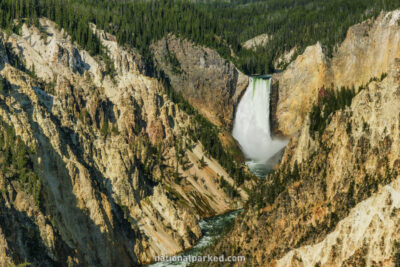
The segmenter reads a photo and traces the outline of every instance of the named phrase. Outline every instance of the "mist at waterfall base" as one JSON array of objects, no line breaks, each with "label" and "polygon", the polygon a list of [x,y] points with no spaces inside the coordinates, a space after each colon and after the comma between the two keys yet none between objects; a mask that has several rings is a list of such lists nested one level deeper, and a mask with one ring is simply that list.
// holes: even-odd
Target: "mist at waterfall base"
[{"label": "mist at waterfall base", "polygon": [[238,141],[245,156],[248,159],[247,164],[252,172],[260,177],[264,177],[277,162],[279,152],[289,143],[285,140],[273,138],[270,128],[270,102],[271,78],[264,78],[250,77],[249,84],[237,108],[232,135]]}]

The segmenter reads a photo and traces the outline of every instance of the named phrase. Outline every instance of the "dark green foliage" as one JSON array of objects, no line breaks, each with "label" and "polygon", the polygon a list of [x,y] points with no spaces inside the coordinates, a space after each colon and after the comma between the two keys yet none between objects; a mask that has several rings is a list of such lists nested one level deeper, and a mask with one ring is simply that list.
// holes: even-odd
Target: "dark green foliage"
[{"label": "dark green foliage", "polygon": [[235,161],[234,156],[226,151],[223,146],[219,138],[219,130],[216,126],[199,114],[194,115],[194,123],[195,127],[194,129],[190,129],[189,133],[194,141],[199,141],[203,144],[204,149],[209,155],[218,160],[222,167],[224,167],[236,182],[240,185],[244,182],[245,179],[250,179],[249,175],[244,171],[242,167]]},{"label": "dark green foliage", "polygon": [[35,65],[32,65],[32,68],[29,72],[29,73],[32,78],[36,78],[37,77],[36,74]]},{"label": "dark green foliage", "polygon": [[[244,5],[236,5],[219,3],[214,5],[219,7],[214,12],[218,22],[224,24],[223,36],[232,47],[238,56],[237,65],[246,73],[258,74],[273,71],[272,62],[280,56],[289,51],[294,47],[298,49],[293,58],[302,53],[306,47],[320,41],[326,53],[331,56],[337,44],[343,41],[346,35],[347,29],[351,26],[368,18],[375,17],[383,10],[390,10],[400,7],[400,1],[346,0],[327,1],[323,0],[303,0],[299,1],[283,0],[271,0],[267,1],[255,1],[251,4],[244,4],[251,1],[240,1]],[[265,47],[261,47],[254,51],[243,49],[239,44],[262,33],[268,33],[272,38]]]},{"label": "dark green foliage", "polygon": [[[306,46],[314,44],[319,40],[326,47],[328,54],[332,54],[334,45],[343,40],[349,26],[371,17],[377,16],[382,9],[396,9],[400,4],[399,0],[376,1],[372,0],[338,0],[334,1],[316,0],[304,0],[300,1],[286,0],[244,1],[208,1],[198,2],[179,0],[158,0],[156,1],[80,1],[93,16],[90,20],[94,22],[100,27],[116,35],[120,43],[133,45],[141,51],[146,51],[150,43],[163,37],[168,33],[172,32],[198,43],[215,49],[224,57],[235,61],[239,68],[248,74],[261,74],[273,71],[272,62],[286,51],[296,46],[300,54]],[[266,47],[253,51],[243,49],[241,43],[253,37],[266,32],[273,37]],[[99,10],[98,15],[91,10]],[[232,51],[238,57],[232,57]]]},{"label": "dark green foliage", "polygon": [[24,144],[20,137],[16,135],[14,128],[8,125],[0,118],[0,174],[3,176],[4,182],[18,181],[21,188],[23,190],[34,197],[36,204],[39,205],[40,194],[42,186],[41,180],[35,172],[31,157],[34,155],[34,151]]},{"label": "dark green foliage", "polygon": [[111,76],[113,78],[115,76],[116,72],[113,61],[111,59],[107,54],[105,51],[101,54],[101,55],[105,63],[106,71],[105,69],[105,74],[107,74]]},{"label": "dark green foliage", "polygon": [[177,74],[181,74],[182,72],[181,65],[174,52],[173,52],[169,50],[168,51],[165,57],[166,61],[169,62],[170,65],[173,73]]},{"label": "dark green foliage", "polygon": [[175,103],[178,105],[179,109],[183,110],[185,112],[190,115],[194,115],[198,113],[183,96],[182,93],[177,91],[173,89],[170,83],[170,81],[166,74],[161,70],[157,68],[156,71],[156,75],[160,80],[163,84],[166,89],[168,97]]},{"label": "dark green foliage", "polygon": [[235,198],[240,196],[237,190],[222,177],[219,179],[219,183],[220,185],[223,189],[226,194],[231,198]]},{"label": "dark green foliage", "polygon": [[[147,1],[87,0],[2,0],[0,4],[0,27],[10,32],[18,32],[21,25],[13,23],[13,19],[26,19],[28,23],[38,26],[38,17],[48,17],[69,33],[75,41],[94,55],[99,54],[107,58],[105,50],[89,27],[89,23],[94,23],[100,28],[115,35],[120,44],[134,46],[140,51],[144,58],[148,73],[154,71],[149,47],[151,43],[171,33],[187,38],[199,44],[216,49],[224,58],[235,61],[241,70],[248,74],[267,73],[273,71],[273,61],[294,47],[298,48],[298,53],[302,53],[305,47],[321,41],[329,55],[334,49],[335,45],[343,40],[349,26],[378,15],[381,10],[391,10],[400,7],[400,0],[337,0],[333,1],[319,0],[294,0],[221,1],[151,0]],[[245,41],[265,32],[272,37],[267,46],[254,51],[244,49],[241,44]],[[110,75],[114,71],[109,69]]]},{"label": "dark green foliage", "polygon": [[181,182],[181,178],[178,170],[178,166],[177,164],[173,175],[174,179],[174,181],[177,185],[178,184]]},{"label": "dark green foliage", "polygon": [[207,164],[204,159],[204,157],[202,157],[199,161],[200,167],[203,168],[207,166]]},{"label": "dark green foliage", "polygon": [[[79,119],[83,122],[87,124],[91,124],[91,118],[89,112],[85,108],[81,110],[79,114]],[[118,128],[117,129],[118,131]]]},{"label": "dark green foliage", "polygon": [[351,122],[348,122],[346,128],[346,132],[347,134],[351,134],[352,130],[352,127]]},{"label": "dark green foliage", "polygon": [[369,124],[367,122],[363,121],[363,127],[362,127],[364,132],[368,132],[369,130]]},{"label": "dark green foliage", "polygon": [[216,159],[229,173],[240,186],[245,180],[250,179],[250,174],[244,171],[243,166],[235,162],[234,155],[233,155],[225,150],[219,138],[220,129],[197,112],[183,96],[181,92],[175,91],[170,84],[168,77],[162,71],[157,69],[157,75],[163,83],[171,100],[178,105],[180,109],[184,111],[188,114],[194,116],[193,124],[194,128],[189,128],[189,134],[194,142],[200,141],[202,144],[206,153]]},{"label": "dark green foliage", "polygon": [[251,195],[247,205],[255,207],[258,209],[260,209],[268,205],[272,205],[277,197],[286,189],[288,185],[296,181],[299,181],[301,177],[301,172],[300,167],[296,161],[292,169],[290,166],[285,165],[281,168],[271,173],[267,176],[266,180],[271,182],[264,183],[255,190]]},{"label": "dark green foliage", "polygon": [[[25,64],[21,58],[17,55],[15,53],[12,48],[12,47],[11,43],[6,43],[5,47],[5,51],[7,56],[9,60],[10,65],[22,71],[23,71],[32,76],[32,72],[26,68]],[[0,11],[1,13],[1,9]]]},{"label": "dark green foliage", "polygon": [[111,131],[113,134],[118,135],[119,133],[118,126],[117,125],[113,125]]},{"label": "dark green foliage", "polygon": [[[40,26],[38,18],[42,17],[46,17],[56,22],[60,28],[64,28],[70,35],[73,42],[77,42],[80,45],[92,55],[99,55],[105,60],[107,74],[113,76],[115,71],[110,59],[107,54],[105,49],[101,44],[98,38],[90,27],[90,22],[96,22],[95,16],[99,16],[94,9],[87,9],[80,5],[80,1],[36,0],[4,0],[0,2],[0,28],[5,29],[8,33],[12,32],[19,33],[19,29],[22,27],[22,23],[26,22],[30,25]],[[14,23],[14,19],[18,19],[18,23]],[[34,75],[34,69],[30,72]]]},{"label": "dark green foliage", "polygon": [[394,254],[395,267],[396,267],[400,266],[400,242],[396,241],[395,241],[393,246]]},{"label": "dark green foliage", "polygon": [[102,126],[100,130],[101,134],[103,135],[101,136],[107,137],[107,136],[109,133],[109,127],[108,120],[106,119],[104,119]]},{"label": "dark green foliage", "polygon": [[[329,123],[331,118],[331,114],[333,114],[338,110],[344,109],[346,106],[350,106],[353,98],[356,94],[365,89],[366,89],[371,82],[379,82],[387,77],[387,73],[382,73],[379,79],[376,77],[372,77],[366,85],[359,86],[357,92],[354,87],[350,88],[343,87],[339,89],[334,90],[331,88],[327,89],[323,88],[320,90],[319,95],[318,103],[312,107],[312,109],[309,115],[310,117],[310,134],[314,139],[316,131],[321,136],[326,127]],[[369,127],[368,123],[364,122],[363,125],[363,131],[367,132],[369,131]],[[346,131],[349,135],[351,132],[351,123],[349,122],[346,127]]]},{"label": "dark green foliage", "polygon": [[10,84],[6,79],[1,76],[0,77],[0,94],[2,93],[6,93],[11,89],[11,85]]},{"label": "dark green foliage", "polygon": [[[347,106],[350,106],[353,98],[356,94],[355,88],[347,88],[343,87],[337,90],[329,89],[321,89],[319,97],[317,104],[313,106],[309,116],[310,116],[310,135],[314,138],[317,131],[320,137],[330,121],[332,113],[333,114],[338,110],[343,109]],[[350,127],[349,131],[352,129]]]}]

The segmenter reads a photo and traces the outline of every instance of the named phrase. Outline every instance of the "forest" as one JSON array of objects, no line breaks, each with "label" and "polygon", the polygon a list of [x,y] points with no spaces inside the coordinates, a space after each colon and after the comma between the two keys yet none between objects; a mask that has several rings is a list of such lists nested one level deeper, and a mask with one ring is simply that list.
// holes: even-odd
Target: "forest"
[{"label": "forest", "polygon": [[[34,164],[31,157],[35,154],[35,150],[27,146],[20,137],[16,135],[14,127],[10,126],[0,118],[0,180],[2,184],[0,188],[5,191],[7,190],[7,185],[15,180],[21,189],[33,196],[35,202],[39,207],[40,203],[40,194],[42,186],[42,182],[34,169]],[[4,80],[0,75],[1,84],[3,84]]]},{"label": "forest", "polygon": [[[400,6],[400,0],[279,0],[259,0],[203,1],[169,0],[130,1],[114,0],[3,0],[0,4],[0,27],[10,32],[18,30],[18,26],[13,19],[29,22],[38,25],[38,17],[46,17],[54,21],[68,32],[76,42],[93,54],[105,55],[104,50],[89,27],[90,22],[112,34],[116,35],[119,43],[137,48],[147,61],[146,67],[149,74],[154,72],[151,52],[149,48],[150,44],[171,32],[199,44],[216,49],[223,57],[234,62],[245,74],[264,74],[276,71],[273,64],[281,55],[295,47],[297,52],[294,56],[301,54],[306,47],[320,41],[329,56],[333,53],[336,45],[344,39],[348,27],[369,18],[376,17],[383,10],[392,10]],[[260,47],[255,51],[242,48],[243,42],[265,32],[272,38],[265,47]]]},{"label": "forest", "polygon": [[[368,0],[263,0],[202,1],[170,0],[129,1],[115,0],[1,0],[0,5],[0,27],[9,34],[18,33],[23,22],[39,27],[39,17],[46,17],[56,22],[60,28],[64,28],[75,42],[93,55],[102,57],[106,63],[110,61],[104,48],[90,27],[90,22],[116,36],[119,44],[136,48],[142,55],[145,61],[146,73],[163,81],[172,100],[189,114],[195,115],[197,128],[191,134],[194,139],[201,141],[207,152],[221,163],[241,185],[244,175],[242,168],[233,164],[233,156],[224,150],[218,138],[218,130],[200,115],[178,94],[168,85],[168,78],[155,67],[150,45],[170,32],[199,44],[216,49],[226,59],[232,61],[245,73],[250,75],[275,72],[273,61],[295,46],[298,54],[308,46],[320,41],[328,55],[334,54],[335,46],[343,40],[349,26],[366,19],[379,15],[381,10],[391,10],[400,6],[400,0],[384,0],[380,1]],[[320,106],[315,106],[310,116],[314,116],[310,132],[322,132],[325,126],[325,117],[341,107],[326,104],[333,108],[322,113]],[[259,47],[256,51],[244,49],[241,43],[262,33],[266,33],[273,37],[265,47]],[[343,99],[351,99],[354,95],[354,91],[340,90]],[[0,90],[7,90],[7,84],[1,82]],[[107,71],[112,77],[114,70],[111,65]],[[350,104],[346,101],[342,101],[345,106]],[[336,96],[325,100],[338,98]]]}]

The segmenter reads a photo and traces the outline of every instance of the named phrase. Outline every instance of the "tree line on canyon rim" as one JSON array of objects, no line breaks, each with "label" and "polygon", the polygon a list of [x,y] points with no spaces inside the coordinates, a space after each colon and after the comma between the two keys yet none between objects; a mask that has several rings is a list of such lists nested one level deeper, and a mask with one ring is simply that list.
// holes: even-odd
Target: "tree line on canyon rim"
[{"label": "tree line on canyon rim", "polygon": [[[197,1],[175,0],[128,1],[116,0],[109,1],[101,0],[3,0],[0,4],[0,27],[9,31],[19,30],[14,20],[27,18],[29,22],[38,25],[38,17],[46,17],[54,21],[71,35],[72,39],[93,54],[100,55],[109,61],[104,49],[97,38],[92,32],[89,25],[90,22],[110,33],[116,35],[119,43],[137,48],[146,60],[146,66],[149,73],[153,73],[154,69],[150,48],[150,44],[171,32],[205,46],[216,49],[223,57],[234,62],[245,74],[263,74],[273,72],[275,60],[293,48],[297,48],[295,55],[302,53],[306,46],[314,44],[319,41],[323,44],[328,55],[332,54],[336,45],[343,40],[349,26],[378,15],[383,10],[391,10],[400,7],[400,0],[384,0],[380,1],[370,0],[265,0]],[[272,37],[267,46],[259,48],[255,51],[243,48],[241,44],[247,40],[264,33]],[[113,72],[112,66],[108,71]]]},{"label": "tree line on canyon rim", "polygon": [[[150,44],[171,32],[205,46],[216,49],[224,58],[231,60],[246,74],[272,72],[274,60],[293,47],[297,47],[300,54],[306,46],[321,41],[330,55],[336,44],[343,40],[349,26],[370,17],[375,17],[382,9],[393,9],[400,6],[400,0],[375,1],[371,0],[336,0],[332,1],[312,0],[295,1],[291,0],[251,1],[246,0],[193,2],[181,0],[142,1],[66,0],[3,0],[0,4],[0,27],[9,33],[19,32],[23,21],[39,27],[39,17],[46,17],[56,22],[59,27],[65,29],[74,41],[93,55],[99,56],[106,62],[107,74],[113,75],[115,71],[104,48],[90,27],[90,23],[94,23],[100,28],[116,36],[119,44],[137,48],[145,59],[147,72],[162,80],[167,85],[168,93],[173,101],[177,103],[187,112],[196,116],[197,129],[203,129],[193,137],[202,142],[209,154],[219,160],[241,182],[242,171],[230,165],[233,157],[225,152],[217,137],[218,132],[213,125],[200,116],[186,101],[169,86],[168,77],[153,64]],[[244,49],[241,43],[261,33],[267,33],[273,37],[266,46],[253,51]],[[313,123],[317,130],[325,120],[317,118]],[[208,138],[211,134],[217,138]],[[330,12],[335,9],[341,12]]]},{"label": "tree line on canyon rim", "polygon": [[[23,21],[40,28],[39,17],[46,17],[56,22],[60,28],[64,28],[76,43],[93,55],[101,57],[107,65],[106,74],[114,75],[115,71],[105,49],[90,27],[90,23],[94,23],[97,27],[115,35],[119,44],[136,48],[144,56],[147,73],[163,81],[166,86],[170,98],[189,114],[195,115],[196,127],[191,134],[204,145],[207,153],[217,159],[241,185],[244,175],[242,169],[232,164],[234,156],[225,152],[218,138],[218,129],[195,111],[180,94],[176,93],[169,83],[167,76],[154,65],[150,48],[150,44],[171,32],[199,44],[216,49],[223,57],[234,62],[241,70],[248,74],[273,72],[273,61],[293,47],[297,47],[297,53],[301,53],[306,46],[321,40],[328,54],[332,54],[335,45],[342,41],[349,26],[365,19],[378,15],[381,10],[400,7],[400,0],[385,0],[381,1],[365,0],[335,0],[331,1],[313,0],[271,0],[256,1],[250,0],[214,1],[198,1],[172,0],[150,1],[58,0],[3,0],[0,4],[0,27],[9,33],[19,32]],[[267,33],[272,37],[267,46],[259,48],[255,51],[244,49],[241,43],[261,33]],[[313,128],[322,130],[325,118],[318,118],[322,115],[314,110]],[[10,57],[19,69],[24,68],[18,57]],[[33,76],[32,70],[25,70]],[[330,12],[336,10],[341,12]]]},{"label": "tree line on canyon rim", "polygon": [[[4,1],[0,3],[0,27],[9,34],[15,33],[19,34],[23,23],[27,23],[35,26],[40,29],[39,17],[47,17],[56,22],[60,28],[64,28],[68,32],[72,39],[92,55],[99,57],[106,62],[107,69],[105,74],[113,75],[115,71],[112,63],[100,41],[90,28],[90,21],[86,17],[82,20],[75,14],[81,14],[78,12],[72,12],[74,7],[63,6],[63,2],[54,1],[27,0],[15,1]],[[184,98],[181,93],[174,90],[171,86],[168,77],[156,66],[152,66],[151,73],[155,75],[163,84],[170,99],[189,115],[193,115],[194,119],[192,127],[187,130],[193,142],[201,142],[205,150],[207,156],[215,158],[228,172],[231,177],[240,185],[246,180],[249,179],[249,175],[235,159],[236,155],[240,151],[227,151],[223,146],[219,138],[219,129],[213,124],[198,113]],[[28,74],[39,82],[39,84],[47,89],[55,86],[52,84],[46,84],[37,77],[34,69],[29,69],[24,65],[24,60],[14,54],[8,43],[5,48],[10,64],[16,68]],[[110,129],[108,120],[106,118],[101,127],[100,131],[103,138],[107,138],[113,134],[118,134],[118,129],[114,126]],[[13,86],[4,78],[0,75],[0,94],[7,95]],[[149,142],[145,142],[146,149],[150,154],[155,155],[160,154],[159,150]],[[224,186],[224,190],[230,195],[237,196],[236,189],[229,186]],[[87,123],[92,123],[87,113],[81,113],[79,119]],[[61,4],[60,10],[56,8],[56,3]],[[139,135],[140,129],[135,129],[135,133]],[[64,14],[68,18],[65,18],[60,14]],[[148,166],[142,166],[144,170]],[[47,34],[43,30],[42,34]],[[175,176],[179,177],[178,172]]]}]

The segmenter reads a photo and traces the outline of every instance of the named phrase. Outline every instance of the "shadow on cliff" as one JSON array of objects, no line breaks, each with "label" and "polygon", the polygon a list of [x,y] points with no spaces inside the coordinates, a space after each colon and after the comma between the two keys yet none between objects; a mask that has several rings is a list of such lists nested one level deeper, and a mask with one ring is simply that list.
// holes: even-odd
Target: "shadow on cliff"
[{"label": "shadow on cliff", "polygon": [[[21,264],[27,262],[34,264],[40,263],[40,266],[60,266],[61,262],[56,262],[49,257],[47,249],[40,236],[40,232],[38,227],[32,219],[28,216],[26,212],[16,210],[12,204],[8,208],[5,201],[0,195],[0,228],[6,240],[8,247],[9,257],[17,264]],[[7,195],[11,195],[8,192]]]},{"label": "shadow on cliff", "polygon": [[[63,127],[58,119],[51,114],[46,114],[57,127],[60,145],[60,155],[54,148],[51,142],[33,116],[34,107],[28,96],[19,92],[17,86],[13,85],[13,94],[18,96],[21,101],[21,105],[28,115],[35,139],[38,141],[37,154],[42,160],[38,173],[42,179],[44,189],[48,198],[43,208],[52,215],[56,223],[56,227],[65,243],[72,248],[76,249],[82,265],[103,266],[136,266],[138,261],[133,251],[137,235],[132,229],[129,222],[123,216],[123,212],[110,195],[105,188],[106,180],[96,168],[87,164],[82,158],[81,145],[78,141],[72,142],[71,137],[75,134],[69,128]],[[77,206],[80,204],[74,193],[74,177],[71,177],[62,157],[69,158],[68,147],[75,154],[79,161],[90,173],[91,188],[93,188],[97,204],[99,205],[101,214],[109,231],[102,231],[87,214],[91,211],[81,209]],[[106,192],[106,196],[112,207],[113,217],[116,221],[109,221],[102,204],[101,192]],[[78,173],[75,177],[79,177],[79,169],[74,169]],[[85,203],[87,207],[91,203]]]}]

